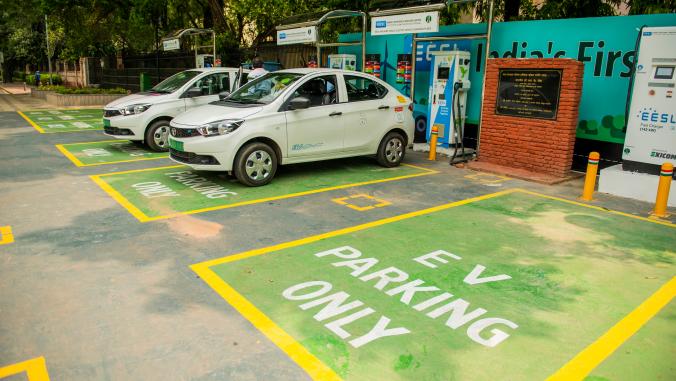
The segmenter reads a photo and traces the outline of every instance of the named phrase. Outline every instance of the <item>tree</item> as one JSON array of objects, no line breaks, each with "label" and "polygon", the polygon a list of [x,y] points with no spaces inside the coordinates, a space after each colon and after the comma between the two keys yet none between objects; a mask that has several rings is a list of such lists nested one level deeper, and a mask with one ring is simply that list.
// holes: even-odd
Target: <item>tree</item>
[{"label": "tree", "polygon": [[629,9],[629,14],[635,15],[636,14],[645,14],[668,13],[676,13],[676,0],[627,0],[626,3]]}]

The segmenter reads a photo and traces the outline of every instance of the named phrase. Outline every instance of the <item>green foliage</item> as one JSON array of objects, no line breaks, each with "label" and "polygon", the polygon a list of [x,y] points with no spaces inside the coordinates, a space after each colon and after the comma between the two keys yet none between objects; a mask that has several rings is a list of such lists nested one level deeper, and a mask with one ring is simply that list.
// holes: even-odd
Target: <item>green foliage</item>
[{"label": "green foliage", "polygon": [[82,88],[72,88],[59,85],[49,86],[51,85],[43,85],[38,87],[38,90],[47,91],[53,91],[59,94],[127,94],[127,90],[119,87],[109,89],[99,88],[92,88],[88,87]]},{"label": "green foliage", "polygon": [[676,0],[627,0],[626,2],[629,9],[629,14],[646,14],[669,13],[676,13]]},{"label": "green foliage", "polygon": [[[51,76],[52,80],[53,85],[59,85],[63,83],[62,78],[57,74],[41,73],[40,80],[40,82],[44,84],[48,84],[49,83],[49,79]],[[35,75],[33,74],[28,74],[30,75],[25,75],[25,79],[26,84],[32,85],[36,85],[35,80]]]}]

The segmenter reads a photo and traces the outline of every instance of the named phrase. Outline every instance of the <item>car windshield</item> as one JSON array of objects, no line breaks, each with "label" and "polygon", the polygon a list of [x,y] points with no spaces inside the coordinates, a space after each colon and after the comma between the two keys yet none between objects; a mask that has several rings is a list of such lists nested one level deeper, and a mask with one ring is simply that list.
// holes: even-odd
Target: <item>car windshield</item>
[{"label": "car windshield", "polygon": [[293,73],[278,73],[269,73],[246,84],[240,88],[227,98],[224,102],[230,102],[248,104],[268,104],[275,100],[288,86],[303,76],[303,74]]},{"label": "car windshield", "polygon": [[201,73],[198,71],[183,71],[172,76],[166,79],[155,86],[150,90],[151,92],[162,93],[172,93],[180,88],[184,85],[190,80]]}]

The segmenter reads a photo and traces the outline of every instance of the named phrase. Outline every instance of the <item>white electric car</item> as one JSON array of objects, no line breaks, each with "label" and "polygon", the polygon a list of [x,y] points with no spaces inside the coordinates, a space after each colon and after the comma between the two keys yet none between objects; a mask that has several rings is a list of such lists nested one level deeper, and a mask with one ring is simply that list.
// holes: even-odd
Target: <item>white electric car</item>
[{"label": "white electric car", "polygon": [[278,165],[374,154],[381,165],[391,167],[399,165],[404,156],[408,143],[413,141],[414,125],[411,100],[386,83],[370,75],[357,72],[331,69],[293,69],[269,73],[246,84],[226,98],[185,112],[171,121],[169,144],[171,159],[200,170],[233,172],[240,182],[249,186],[266,185],[274,176]]},{"label": "white electric car", "polygon": [[[157,151],[166,151],[168,147],[169,121],[179,114],[195,107],[205,105],[226,96],[236,88],[238,84],[243,82],[238,68],[204,68],[184,71],[171,76],[154,87],[150,91],[129,95],[116,100],[105,106],[103,119],[104,133],[115,138],[140,142],[145,142],[150,149]],[[249,69],[241,72],[248,73]]]}]

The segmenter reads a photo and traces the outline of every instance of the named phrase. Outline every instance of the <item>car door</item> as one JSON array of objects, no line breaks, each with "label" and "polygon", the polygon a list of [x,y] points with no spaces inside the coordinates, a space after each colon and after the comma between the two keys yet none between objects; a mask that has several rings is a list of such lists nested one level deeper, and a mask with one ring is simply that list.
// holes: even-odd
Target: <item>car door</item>
[{"label": "car door", "polygon": [[345,127],[344,145],[346,151],[361,151],[374,146],[374,140],[379,139],[385,130],[391,123],[393,109],[386,99],[387,89],[379,83],[365,75],[349,74],[343,74],[346,92],[346,101],[343,116]]},{"label": "car door", "polygon": [[289,97],[287,102],[296,97],[305,97],[310,99],[310,107],[306,109],[292,110],[285,111],[287,123],[287,150],[289,158],[315,157],[329,157],[342,151],[343,147],[344,125],[342,117],[343,111],[343,105],[339,103],[337,80],[336,75],[319,75],[311,78],[300,84]]},{"label": "car door", "polygon": [[186,97],[185,102],[186,110],[218,100],[218,94],[224,91],[230,91],[230,80],[228,72],[220,72],[218,73],[213,73],[199,78],[192,83],[188,88],[187,92],[195,88],[200,89],[202,95],[193,97]]}]

